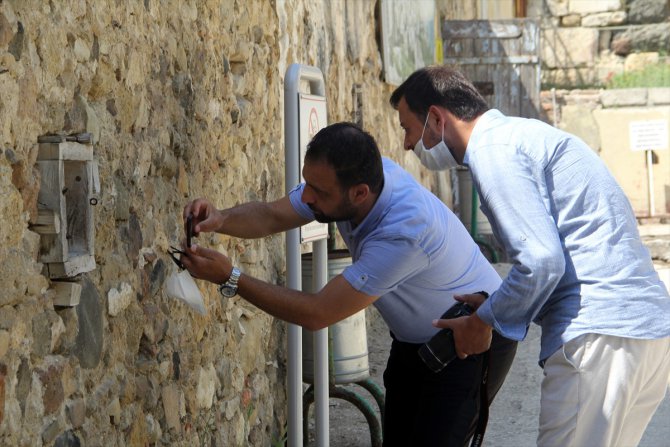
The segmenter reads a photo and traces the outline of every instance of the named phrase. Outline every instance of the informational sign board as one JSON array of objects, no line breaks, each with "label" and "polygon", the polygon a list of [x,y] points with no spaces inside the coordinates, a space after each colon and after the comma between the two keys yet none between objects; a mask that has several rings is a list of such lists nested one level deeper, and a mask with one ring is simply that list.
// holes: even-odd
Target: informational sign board
[{"label": "informational sign board", "polygon": [[631,121],[629,124],[630,144],[630,149],[633,151],[658,150],[668,150],[668,121],[663,119],[649,120]]},{"label": "informational sign board", "polygon": [[[308,143],[317,132],[327,125],[327,116],[326,97],[300,93],[299,96],[299,126],[300,130],[299,139],[299,147],[300,151],[299,162],[300,164],[299,169],[303,182],[302,173],[304,158]],[[323,239],[328,237],[328,225],[314,221],[302,227],[301,226],[300,238],[302,243]]]},{"label": "informational sign board", "polygon": [[649,208],[649,216],[655,216],[653,164],[653,160],[652,151],[662,151],[668,149],[668,121],[664,119],[657,119],[655,120],[648,120],[632,121],[629,123],[630,147],[632,151],[644,151],[647,162],[648,186]]}]

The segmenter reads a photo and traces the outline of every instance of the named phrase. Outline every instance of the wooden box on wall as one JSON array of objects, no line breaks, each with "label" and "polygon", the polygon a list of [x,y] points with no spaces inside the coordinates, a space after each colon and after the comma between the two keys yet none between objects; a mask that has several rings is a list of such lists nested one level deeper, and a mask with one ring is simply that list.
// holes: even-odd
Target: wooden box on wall
[{"label": "wooden box on wall", "polygon": [[41,236],[39,261],[44,264],[45,275],[51,278],[67,278],[95,269],[94,244],[93,206],[97,203],[97,195],[100,189],[97,166],[93,159],[93,146],[75,141],[67,141],[65,137],[57,138],[49,137],[40,139],[37,165],[41,175],[41,183],[38,198],[38,224],[35,228]]}]

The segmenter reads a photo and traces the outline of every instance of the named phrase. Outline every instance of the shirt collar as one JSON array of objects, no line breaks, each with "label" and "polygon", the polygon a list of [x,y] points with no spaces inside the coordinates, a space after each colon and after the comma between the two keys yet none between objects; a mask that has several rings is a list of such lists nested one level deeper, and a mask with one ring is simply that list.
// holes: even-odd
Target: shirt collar
[{"label": "shirt collar", "polygon": [[506,116],[496,109],[490,109],[479,117],[473,129],[467,145],[463,161],[463,165],[468,166],[470,155],[478,146],[478,141],[483,134],[490,128],[494,127],[496,121]]}]

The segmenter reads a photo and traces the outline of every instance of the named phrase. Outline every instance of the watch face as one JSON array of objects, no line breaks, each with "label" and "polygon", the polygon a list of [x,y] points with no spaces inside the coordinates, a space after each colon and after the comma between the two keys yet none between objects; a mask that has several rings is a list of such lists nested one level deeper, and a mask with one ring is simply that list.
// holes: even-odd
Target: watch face
[{"label": "watch face", "polygon": [[238,288],[237,283],[239,279],[240,275],[240,271],[234,266],[231,275],[227,281],[219,286],[219,290],[222,295],[227,298],[234,297],[237,293]]},{"label": "watch face", "polygon": [[220,287],[220,292],[223,296],[228,298],[233,297],[237,294],[237,287],[233,287],[225,284]]}]

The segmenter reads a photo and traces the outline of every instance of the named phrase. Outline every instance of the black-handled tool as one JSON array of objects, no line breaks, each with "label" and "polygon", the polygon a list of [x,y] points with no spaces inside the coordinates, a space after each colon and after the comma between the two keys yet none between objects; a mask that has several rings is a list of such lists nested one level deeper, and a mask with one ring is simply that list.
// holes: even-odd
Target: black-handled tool
[{"label": "black-handled tool", "polygon": [[191,240],[193,236],[193,215],[189,214],[186,221],[186,245],[189,249],[191,246]]}]

